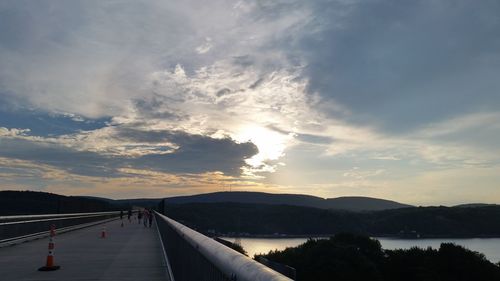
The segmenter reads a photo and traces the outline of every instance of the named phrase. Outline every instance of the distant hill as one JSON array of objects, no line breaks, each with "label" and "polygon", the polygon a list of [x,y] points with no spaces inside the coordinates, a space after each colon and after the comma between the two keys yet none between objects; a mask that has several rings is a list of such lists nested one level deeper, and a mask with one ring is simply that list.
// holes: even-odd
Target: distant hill
[{"label": "distant hill", "polygon": [[454,206],[454,207],[463,208],[472,208],[485,207],[500,206],[496,204],[474,203],[470,203],[468,204],[462,204]]},{"label": "distant hill", "polygon": [[276,233],[291,235],[325,235],[344,232],[358,233],[373,236],[386,236],[406,238],[416,238],[418,235],[423,238],[452,237],[500,237],[500,206],[469,208],[445,207],[415,207],[377,211],[357,212],[329,209],[330,210],[299,206],[263,204],[237,203],[220,203],[213,203],[165,204],[164,208],[160,208],[166,215],[201,232],[214,233],[221,235],[272,235]]},{"label": "distant hill", "polygon": [[342,197],[326,199],[314,196],[297,194],[277,194],[258,192],[216,192],[214,193],[200,194],[196,195],[165,198],[164,202],[168,204],[203,203],[213,203],[232,202],[237,203],[260,204],[285,205],[309,207],[324,209],[333,209],[353,211],[368,211],[385,210],[412,207],[411,205],[404,204],[393,201],[367,197]]},{"label": "distant hill", "polygon": [[118,200],[108,198],[88,196],[75,196],[79,198],[84,198],[97,200],[106,202],[110,204],[119,209],[127,209],[136,206],[152,208],[156,208],[162,199],[156,198],[150,198],[128,199],[116,199]]},{"label": "distant hill", "polygon": [[114,206],[108,202],[98,199],[59,195],[45,192],[25,191],[0,191],[0,215],[21,215],[71,213],[108,211],[112,210]]},{"label": "distant hill", "polygon": [[141,198],[139,199],[124,199],[114,200],[114,203],[119,205],[132,206],[136,206],[152,208],[156,208],[162,199],[156,198]]},{"label": "distant hill", "polygon": [[414,207],[414,206],[393,201],[389,200],[375,198],[365,197],[340,197],[334,198],[326,199],[328,208],[331,209],[338,209],[354,211],[372,211],[387,210]]}]

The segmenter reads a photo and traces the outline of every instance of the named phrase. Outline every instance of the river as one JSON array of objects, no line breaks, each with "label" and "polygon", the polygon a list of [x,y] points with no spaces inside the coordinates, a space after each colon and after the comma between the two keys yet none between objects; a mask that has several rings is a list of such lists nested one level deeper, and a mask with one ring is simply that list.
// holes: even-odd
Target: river
[{"label": "river", "polygon": [[[451,242],[477,252],[483,253],[487,259],[495,263],[500,262],[500,238],[482,238],[460,239],[404,239],[382,238],[377,238],[384,249],[407,249],[415,246],[423,248],[431,247],[434,248],[439,248],[440,244],[444,242]],[[288,247],[295,247],[305,242],[308,238],[240,238],[241,244],[251,258],[257,253],[266,253],[273,249],[282,250]],[[231,242],[235,241],[235,237],[225,237],[225,239]]]}]

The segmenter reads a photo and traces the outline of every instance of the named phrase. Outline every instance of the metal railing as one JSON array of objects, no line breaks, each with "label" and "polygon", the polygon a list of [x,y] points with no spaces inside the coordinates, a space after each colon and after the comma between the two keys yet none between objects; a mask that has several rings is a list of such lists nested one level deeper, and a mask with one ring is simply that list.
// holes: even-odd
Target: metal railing
[{"label": "metal railing", "polygon": [[170,267],[173,274],[172,280],[179,281],[286,281],[292,281],[289,278],[216,241],[181,224],[165,216],[155,212],[157,224]]},{"label": "metal railing", "polygon": [[39,238],[48,235],[48,231],[53,224],[59,232],[62,232],[74,229],[92,225],[114,219],[119,216],[120,212],[118,211],[111,212],[85,213],[61,214],[35,215],[15,216],[0,216],[0,246],[2,246],[16,243],[31,239]]}]

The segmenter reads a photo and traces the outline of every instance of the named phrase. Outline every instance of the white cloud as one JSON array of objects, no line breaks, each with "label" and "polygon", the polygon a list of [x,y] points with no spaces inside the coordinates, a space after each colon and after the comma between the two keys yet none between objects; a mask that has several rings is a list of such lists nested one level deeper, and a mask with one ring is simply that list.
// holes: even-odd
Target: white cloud
[{"label": "white cloud", "polygon": [[29,130],[31,129],[26,129],[10,128],[0,127],[0,137],[11,137],[24,136],[31,131]]},{"label": "white cloud", "polygon": [[[199,1],[152,1],[39,1],[27,4],[13,1],[0,4],[3,16],[0,21],[0,95],[17,97],[27,103],[24,108],[61,113],[79,122],[89,117],[111,116],[111,121],[108,127],[53,137],[33,136],[28,128],[0,128],[0,141],[13,138],[111,157],[137,157],[173,153],[181,149],[183,144],[170,141],[123,139],[119,133],[126,129],[151,132],[173,131],[219,139],[231,138],[241,143],[249,140],[258,146],[259,153],[246,161],[251,167],[243,167],[243,177],[264,182],[280,169],[290,169],[294,164],[281,167],[280,163],[295,146],[308,146],[302,153],[312,153],[307,164],[318,169],[310,181],[324,181],[308,185],[326,190],[325,180],[338,179],[339,183],[329,185],[331,189],[359,186],[388,186],[373,178],[389,178],[398,165],[414,173],[436,169],[480,168],[499,162],[500,114],[490,108],[497,102],[484,103],[496,89],[494,44],[484,44],[492,36],[478,32],[488,20],[481,18],[474,26],[462,26],[464,38],[451,36],[450,45],[441,45],[443,37],[461,21],[460,13],[467,5],[455,7],[436,30],[422,25],[428,16],[430,26],[445,13],[447,5],[413,4],[411,10],[399,4],[390,9],[381,1],[366,4],[362,1],[244,1],[214,0],[208,5],[200,5]],[[349,171],[331,176],[333,168],[321,163],[339,159],[366,163],[357,171]],[[137,176],[166,177],[160,172],[130,168],[126,170]],[[474,92],[479,94],[478,106],[464,111],[457,96],[474,102]],[[459,50],[445,54],[460,54],[472,49],[464,61],[433,53],[437,51]],[[437,67],[429,75],[426,61]],[[391,130],[402,124],[413,130]],[[458,72],[442,70],[456,69],[455,61],[461,67]],[[487,30],[495,30],[495,22],[490,22]],[[480,5],[473,5],[480,11],[489,10]],[[295,169],[296,176],[304,175],[302,170]],[[467,83],[471,78],[482,83]]]},{"label": "white cloud", "polygon": [[208,52],[213,47],[212,40],[210,37],[207,37],[203,43],[195,49],[200,54],[204,54]]},{"label": "white cloud", "polygon": [[500,112],[480,112],[460,116],[438,122],[432,123],[417,131],[414,135],[424,138],[433,138],[462,132],[471,129],[477,130],[486,128],[492,130],[500,131]]},{"label": "white cloud", "polygon": [[[148,78],[154,73],[177,64],[186,65],[190,70],[211,65],[222,58],[257,54],[261,65],[269,63],[282,63],[278,53],[268,54],[260,48],[273,39],[274,34],[279,34],[300,20],[304,16],[296,13],[285,17],[255,21],[252,14],[257,7],[243,8],[243,4],[234,5],[232,1],[213,1],[208,5],[201,5],[196,1],[171,2],[159,1],[127,1],[123,2],[107,1],[74,1],[57,4],[42,2],[36,5],[17,3],[5,3],[1,8],[12,16],[2,19],[6,30],[0,31],[0,37],[6,45],[0,45],[0,91],[26,97],[36,107],[53,111],[74,113],[89,117],[112,116],[121,114],[127,107],[129,100],[151,96],[151,89]],[[272,28],[263,28],[272,22]],[[18,36],[11,33],[24,32]],[[274,54],[278,56],[269,61]],[[203,53],[203,57],[196,56]]]}]

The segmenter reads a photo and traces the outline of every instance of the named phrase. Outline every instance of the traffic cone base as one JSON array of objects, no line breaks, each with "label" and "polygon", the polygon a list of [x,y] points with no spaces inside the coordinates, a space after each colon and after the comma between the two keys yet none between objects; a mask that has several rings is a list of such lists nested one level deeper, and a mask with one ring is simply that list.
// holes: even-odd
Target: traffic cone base
[{"label": "traffic cone base", "polygon": [[54,265],[54,259],[52,250],[50,249],[51,245],[53,248],[52,242],[50,242],[49,247],[49,254],[47,257],[46,261],[46,265],[38,269],[40,271],[52,271],[57,270],[61,267],[59,266]]},{"label": "traffic cone base", "polygon": [[38,271],[54,271],[60,269],[60,266],[50,266],[52,267],[46,266],[44,266],[40,268],[39,267]]}]

